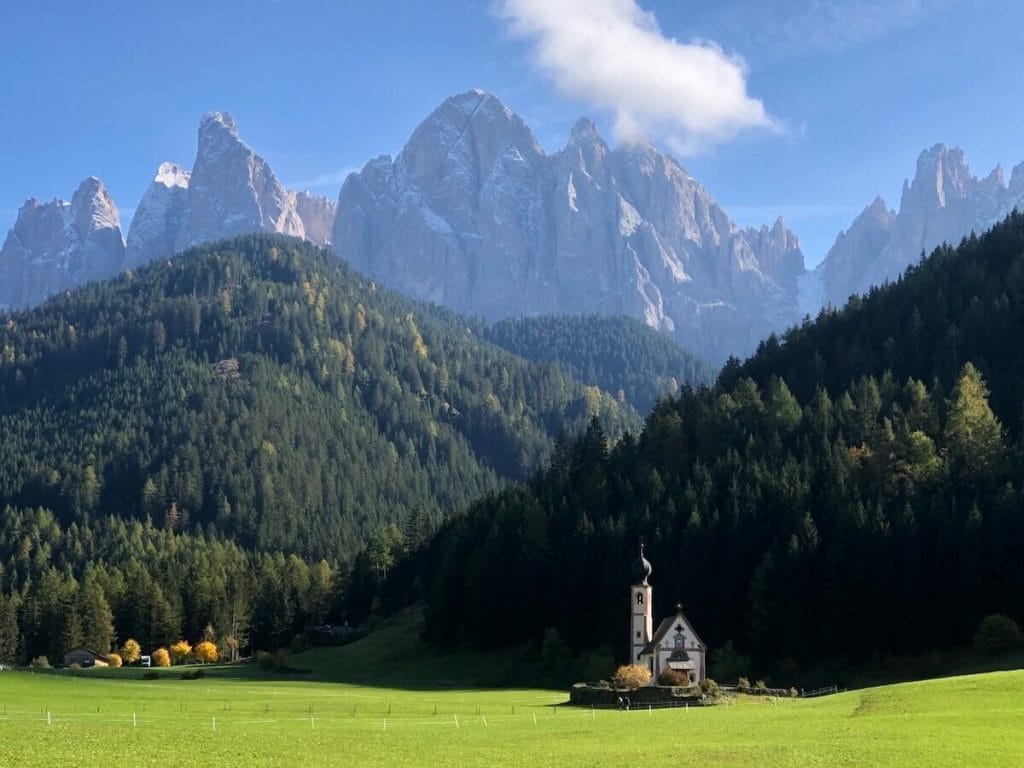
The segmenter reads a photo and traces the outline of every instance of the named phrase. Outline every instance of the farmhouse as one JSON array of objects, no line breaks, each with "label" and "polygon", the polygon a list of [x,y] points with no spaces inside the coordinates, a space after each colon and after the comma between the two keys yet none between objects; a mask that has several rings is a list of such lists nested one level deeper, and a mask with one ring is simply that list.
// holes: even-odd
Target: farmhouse
[{"label": "farmhouse", "polygon": [[675,614],[667,617],[659,624],[657,630],[653,630],[652,588],[648,581],[653,568],[644,555],[644,549],[641,543],[640,557],[633,565],[633,582],[630,592],[631,613],[630,646],[632,650],[631,663],[646,665],[651,673],[651,684],[655,684],[659,675],[665,670],[670,669],[687,674],[691,683],[701,683],[706,677],[706,647],[683,612],[681,604],[677,603]]},{"label": "farmhouse", "polygon": [[64,667],[68,667],[75,663],[81,667],[104,667],[109,665],[104,655],[83,647],[78,647],[67,651],[64,655],[63,660]]}]

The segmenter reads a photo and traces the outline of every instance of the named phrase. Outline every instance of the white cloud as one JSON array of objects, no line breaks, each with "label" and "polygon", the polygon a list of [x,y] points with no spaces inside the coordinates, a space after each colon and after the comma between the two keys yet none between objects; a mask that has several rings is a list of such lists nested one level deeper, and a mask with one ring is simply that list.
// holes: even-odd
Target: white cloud
[{"label": "white cloud", "polygon": [[496,0],[496,14],[510,24],[511,32],[532,42],[534,62],[565,96],[614,113],[617,138],[624,141],[652,138],[665,142],[680,154],[692,154],[731,139],[750,129],[780,130],[777,122],[769,115],[761,101],[748,95],[744,61],[726,53],[716,44],[707,40],[683,43],[663,35],[653,14],[641,9],[634,0]]}]

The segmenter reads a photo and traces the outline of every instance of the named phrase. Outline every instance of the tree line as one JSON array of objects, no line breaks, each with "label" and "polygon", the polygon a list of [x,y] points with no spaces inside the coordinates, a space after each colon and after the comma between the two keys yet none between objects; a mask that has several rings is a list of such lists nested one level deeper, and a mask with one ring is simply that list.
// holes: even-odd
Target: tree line
[{"label": "tree line", "polygon": [[699,387],[713,384],[718,369],[697,356],[683,349],[670,338],[634,318],[596,315],[549,315],[537,317],[517,317],[496,322],[487,332],[487,338],[499,346],[529,360],[557,363],[574,379],[597,386],[631,405],[640,413],[648,413],[661,396],[677,394],[683,386]]}]

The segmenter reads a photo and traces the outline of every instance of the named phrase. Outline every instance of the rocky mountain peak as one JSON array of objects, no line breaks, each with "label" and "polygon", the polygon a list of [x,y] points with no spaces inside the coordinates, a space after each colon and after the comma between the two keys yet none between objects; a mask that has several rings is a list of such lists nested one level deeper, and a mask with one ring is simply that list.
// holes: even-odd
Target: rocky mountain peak
[{"label": "rocky mountain peak", "polygon": [[1012,169],[1008,189],[1010,196],[1016,199],[1024,198],[1024,161]]},{"label": "rocky mountain peak", "polygon": [[963,152],[958,146],[951,149],[940,143],[922,152],[918,159],[915,178],[910,185],[906,187],[901,209],[905,206],[944,207],[949,200],[965,197],[977,185],[977,180],[972,176]]},{"label": "rocky mountain peak", "polygon": [[161,164],[137,209],[128,235],[128,265],[132,266],[170,255],[192,245],[250,232],[273,232],[306,238],[321,245],[329,243],[334,214],[334,202],[308,193],[296,193],[284,187],[266,161],[241,139],[237,122],[227,112],[209,112],[200,120],[196,158],[191,172],[178,164],[166,162]]},{"label": "rocky mountain peak", "polygon": [[586,117],[580,117],[574,125],[570,133],[569,142],[569,147],[578,144],[603,143],[598,131],[597,127],[593,121]]},{"label": "rocky mountain peak", "polygon": [[202,116],[199,127],[199,142],[203,142],[204,138],[208,139],[225,134],[236,139],[240,136],[236,120],[227,112],[210,111]]},{"label": "rocky mountain peak", "polygon": [[173,250],[178,251],[191,245],[249,232],[274,232],[303,237],[304,229],[296,210],[295,195],[281,184],[266,161],[239,138],[237,124],[228,113],[210,112],[200,122],[197,155],[189,181],[188,192]]},{"label": "rocky mountain peak", "polygon": [[779,215],[771,227],[763,225],[758,229],[747,228],[744,232],[744,240],[749,244],[756,255],[759,268],[781,285],[790,285],[805,269],[804,258],[799,239],[795,233],[786,226],[783,217]]},{"label": "rocky mountain peak", "polygon": [[102,279],[116,274],[123,266],[125,247],[120,228],[119,212],[101,180],[90,176],[80,184],[69,203],[59,198],[44,204],[31,197],[21,206],[15,225],[8,234],[0,251],[0,305],[11,307],[27,307],[38,303],[52,294],[79,285],[89,279]]},{"label": "rocky mountain peak", "polygon": [[989,174],[981,182],[981,186],[986,189],[995,189],[1002,188],[1006,186],[1004,171],[1001,164],[997,164]]},{"label": "rocky mountain peak", "polygon": [[82,182],[72,197],[70,208],[71,221],[80,237],[87,237],[93,230],[112,229],[120,230],[120,219],[118,209],[101,180],[94,176],[90,176]]},{"label": "rocky mountain peak", "polygon": [[1024,163],[1014,168],[1007,188],[1002,168],[998,164],[982,181],[973,176],[962,150],[937,144],[921,152],[913,180],[904,182],[899,212],[888,211],[879,197],[860,215],[846,232],[842,233],[816,272],[823,282],[826,301],[840,305],[852,293],[863,293],[871,287],[896,278],[911,264],[944,242],[954,244],[970,233],[987,229],[1024,201]]},{"label": "rocky mountain peak", "polygon": [[339,196],[332,248],[357,268],[408,294],[490,319],[522,314],[596,312],[636,316],[654,327],[677,334],[681,341],[714,359],[751,350],[762,335],[797,319],[795,275],[804,265],[797,238],[782,224],[759,235],[740,231],[710,196],[680,165],[647,142],[610,150],[589,120],[578,121],[562,151],[548,156],[523,121],[490,93],[471,91],[446,99],[414,132],[395,160],[380,158],[346,180]]},{"label": "rocky mountain peak", "polygon": [[545,154],[529,128],[493,94],[475,89],[448,98],[417,127],[397,160],[403,170],[425,181],[442,173],[440,169],[452,164],[437,181],[444,182],[444,176],[454,173],[486,174],[504,157],[513,160],[531,160]]},{"label": "rocky mountain peak", "polygon": [[136,208],[128,233],[126,263],[129,268],[141,265],[155,259],[166,258],[175,252],[176,242],[186,204],[191,177],[189,172],[175,163],[165,162],[159,166],[153,179]]},{"label": "rocky mountain peak", "polygon": [[883,198],[879,194],[872,202],[859,216],[864,216],[869,214],[875,217],[886,216],[890,215],[891,213]]},{"label": "rocky mountain peak", "polygon": [[599,134],[596,126],[589,118],[583,117],[577,121],[572,130],[565,148],[561,153],[570,164],[587,173],[595,173],[611,150]]}]

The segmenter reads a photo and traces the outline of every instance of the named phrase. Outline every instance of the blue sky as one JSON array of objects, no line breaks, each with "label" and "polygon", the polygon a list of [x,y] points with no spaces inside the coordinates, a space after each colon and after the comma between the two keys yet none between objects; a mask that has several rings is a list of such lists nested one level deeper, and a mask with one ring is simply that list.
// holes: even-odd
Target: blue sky
[{"label": "blue sky", "polygon": [[559,149],[577,116],[592,116],[609,142],[643,134],[682,156],[682,161],[740,224],[770,223],[779,212],[802,239],[809,265],[819,261],[837,234],[878,193],[893,207],[921,149],[938,142],[962,146],[976,176],[1002,161],[1006,171],[1024,159],[1024,58],[1019,38],[1024,25],[1024,4],[991,0],[795,0],[791,2],[608,0],[484,0],[353,3],[328,0],[60,1],[13,4],[4,9],[0,69],[0,227],[6,232],[25,196],[69,198],[80,180],[91,173],[103,178],[122,211],[123,228],[158,164],[168,159],[191,166],[198,119],[208,109],[232,111],[244,139],[267,159],[283,181],[335,197],[344,174],[377,154],[397,152],[418,122],[447,96],[476,86],[492,91],[525,118],[549,152]]}]

